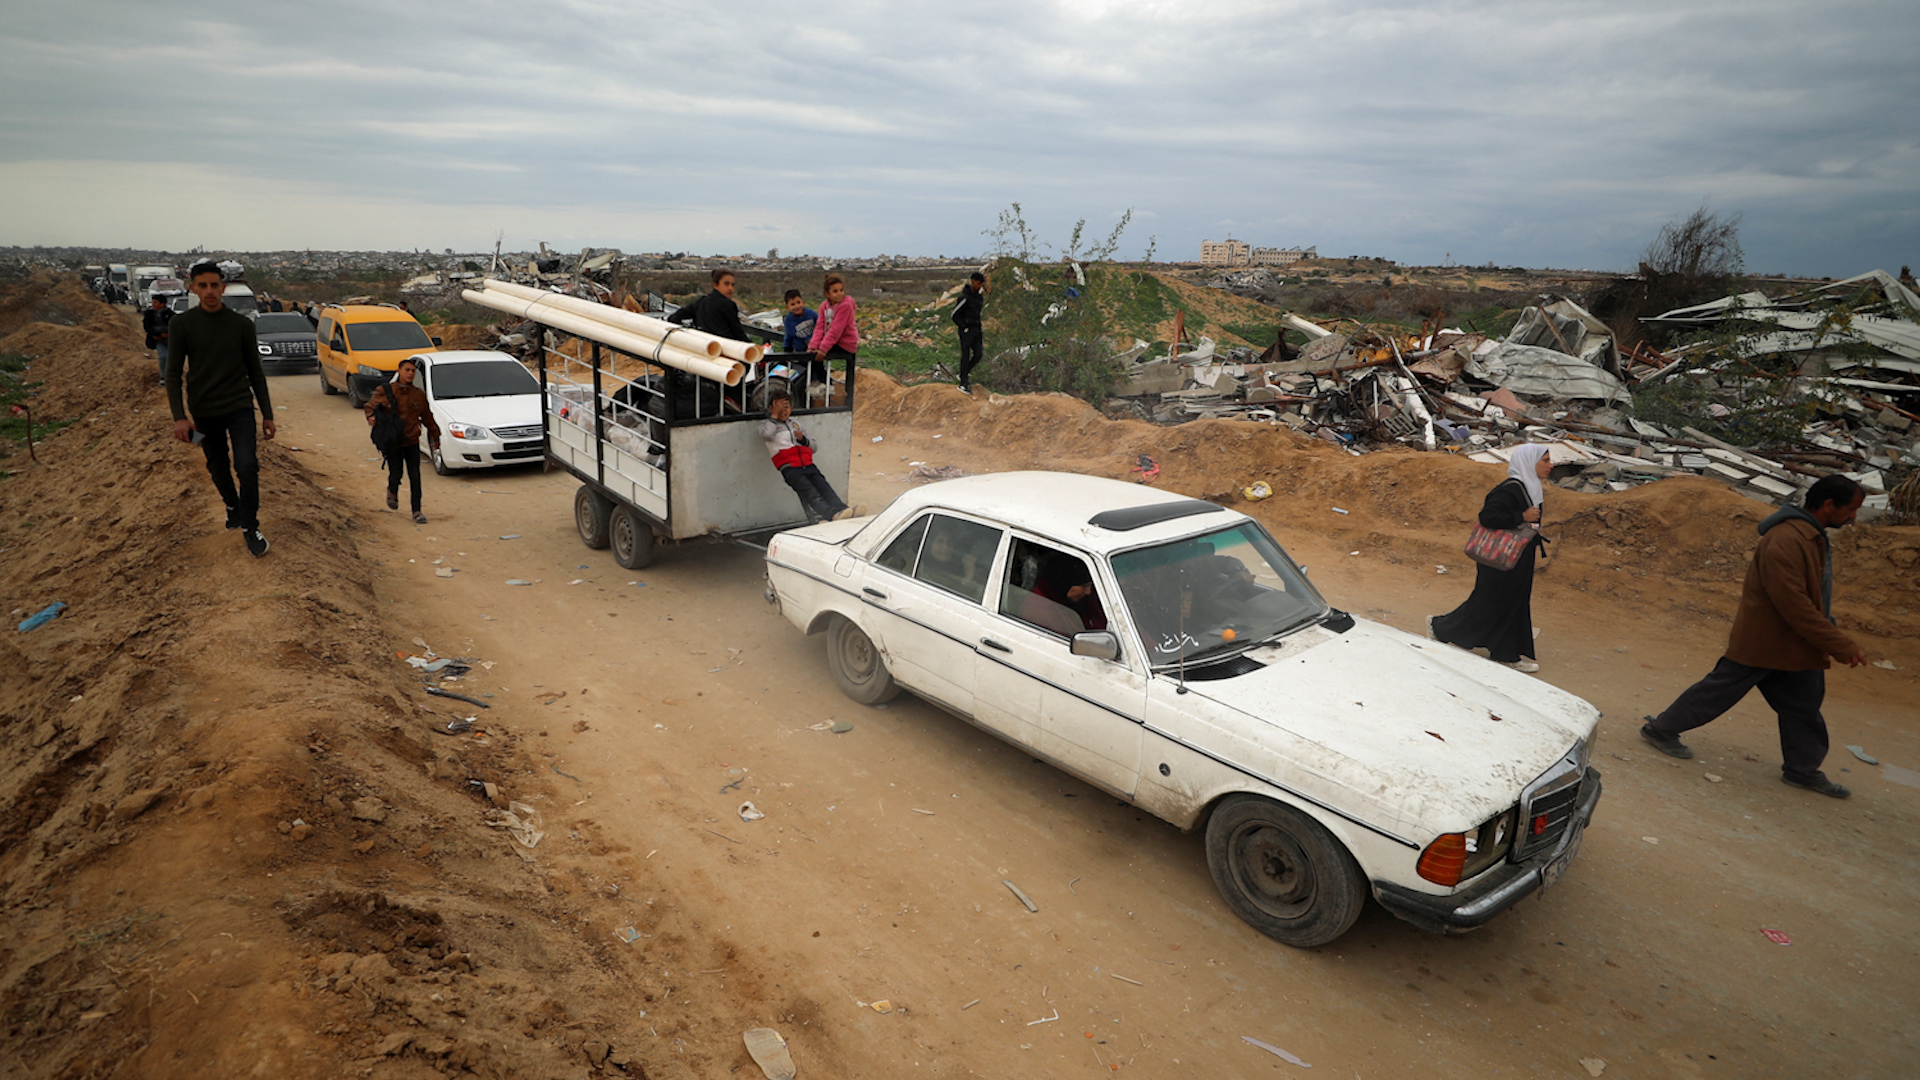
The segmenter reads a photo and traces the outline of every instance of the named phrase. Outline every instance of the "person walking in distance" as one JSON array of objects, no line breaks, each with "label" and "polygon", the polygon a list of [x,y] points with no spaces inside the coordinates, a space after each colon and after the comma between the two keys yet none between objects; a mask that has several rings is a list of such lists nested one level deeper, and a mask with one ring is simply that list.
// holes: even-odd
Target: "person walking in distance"
[{"label": "person walking in distance", "polygon": [[1509,458],[1508,477],[1488,493],[1477,519],[1486,529],[1536,529],[1518,562],[1509,571],[1478,564],[1475,584],[1469,598],[1451,613],[1428,618],[1428,637],[1466,649],[1486,647],[1492,660],[1528,673],[1540,670],[1535,659],[1530,600],[1537,552],[1545,540],[1537,535],[1544,499],[1542,483],[1552,468],[1546,445],[1528,444],[1516,447]]},{"label": "person walking in distance", "polygon": [[1828,530],[1852,523],[1866,496],[1859,483],[1837,473],[1814,482],[1800,507],[1784,507],[1758,524],[1760,538],[1750,562],[1726,650],[1712,671],[1639,729],[1643,739],[1663,753],[1686,760],[1694,756],[1678,735],[1716,720],[1757,687],[1777,715],[1785,783],[1837,798],[1848,798],[1850,790],[1828,779],[1821,769],[1829,744],[1822,708],[1829,657],[1856,667],[1867,663],[1861,648],[1835,624],[1831,614],[1833,570]]},{"label": "person walking in distance", "polygon": [[202,260],[190,270],[190,287],[199,302],[170,321],[165,381],[176,440],[201,444],[212,481],[227,507],[226,528],[242,530],[247,550],[256,557],[264,556],[270,546],[259,530],[259,469],[254,407],[257,400],[260,416],[258,435],[272,441],[277,430],[253,321],[222,304],[226,281],[216,263]]},{"label": "person walking in distance", "polygon": [[168,352],[169,327],[173,314],[164,296],[155,295],[151,299],[150,308],[142,314],[143,330],[145,334],[147,348],[156,352],[160,373],[160,382],[164,386]]},{"label": "person walking in distance", "polygon": [[982,316],[988,279],[977,270],[963,288],[951,316],[957,330],[960,352],[957,382],[958,389],[971,395],[970,373],[981,361],[983,354],[983,339]]},{"label": "person walking in distance", "polygon": [[422,508],[420,435],[422,426],[428,431],[430,448],[437,449],[441,446],[441,431],[433,415],[425,392],[416,386],[417,364],[412,357],[400,362],[391,381],[377,388],[369,397],[363,409],[371,429],[378,424],[380,410],[389,410],[398,417],[399,440],[390,448],[382,448],[388,471],[386,503],[390,510],[398,510],[398,490],[403,469],[408,479],[412,519],[417,525],[428,522]]}]

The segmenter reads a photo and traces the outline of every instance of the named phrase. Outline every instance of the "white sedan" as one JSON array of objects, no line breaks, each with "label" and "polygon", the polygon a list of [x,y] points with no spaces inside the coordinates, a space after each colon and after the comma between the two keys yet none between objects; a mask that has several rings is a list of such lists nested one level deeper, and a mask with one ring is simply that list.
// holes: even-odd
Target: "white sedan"
[{"label": "white sedan", "polygon": [[1282,942],[1305,947],[1332,941],[1351,927],[1369,893],[1394,914],[1433,931],[1468,931],[1559,878],[1572,860],[1601,793],[1600,775],[1587,764],[1599,712],[1587,701],[1488,660],[1332,609],[1258,521],[1215,504],[1103,478],[1036,472],[975,476],[918,487],[875,516],[783,532],[767,548],[769,598],[798,629],[827,635],[828,661],[843,692],[861,703],[880,703],[904,688],[1187,831],[1204,824],[1209,867],[1228,904],[1251,925]]},{"label": "white sedan", "polygon": [[418,354],[413,357],[434,415],[443,430],[442,447],[432,453],[432,466],[441,476],[456,470],[541,461],[544,455],[544,432],[539,381],[515,358],[504,353],[482,350],[454,350]]}]

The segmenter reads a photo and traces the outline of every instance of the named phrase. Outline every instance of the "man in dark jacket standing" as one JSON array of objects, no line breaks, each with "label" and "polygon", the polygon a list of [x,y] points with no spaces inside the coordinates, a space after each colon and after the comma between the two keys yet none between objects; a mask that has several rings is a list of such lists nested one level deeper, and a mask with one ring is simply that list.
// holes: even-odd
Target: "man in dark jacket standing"
[{"label": "man in dark jacket standing", "polygon": [[1642,738],[1662,752],[1682,760],[1694,756],[1677,736],[1717,719],[1757,686],[1777,714],[1783,757],[1782,778],[1785,783],[1837,798],[1848,798],[1850,790],[1829,780],[1820,769],[1828,748],[1828,735],[1821,709],[1830,657],[1858,667],[1867,661],[1859,646],[1836,626],[1831,618],[1832,568],[1827,530],[1852,523],[1865,497],[1861,486],[1837,473],[1818,480],[1807,492],[1803,508],[1786,507],[1759,523],[1761,537],[1748,570],[1726,652],[1712,671],[1641,728]]},{"label": "man in dark jacket standing", "polygon": [[741,341],[748,340],[739,316],[738,305],[733,298],[735,293],[735,274],[726,270],[714,270],[712,274],[713,289],[709,293],[682,307],[667,317],[669,321],[723,338]]},{"label": "man in dark jacket standing", "polygon": [[[270,546],[258,528],[259,486],[254,404],[257,399],[261,415],[259,430],[270,441],[277,431],[253,321],[223,304],[225,281],[217,264],[205,260],[192,267],[190,287],[200,303],[177,315],[169,325],[169,344],[165,380],[176,440],[201,443],[212,480],[227,508],[226,528],[240,528],[250,554],[264,556]],[[193,419],[187,419],[190,401]]]},{"label": "man in dark jacket standing", "polygon": [[165,297],[156,295],[151,298],[150,308],[142,314],[143,329],[146,339],[146,347],[156,352],[162,384],[164,385],[168,354],[169,324],[173,316]]},{"label": "man in dark jacket standing", "polygon": [[976,271],[962,288],[959,299],[951,317],[957,328],[960,350],[960,362],[958,370],[958,389],[971,395],[970,373],[983,357],[983,337],[982,318],[987,281],[983,273]]}]

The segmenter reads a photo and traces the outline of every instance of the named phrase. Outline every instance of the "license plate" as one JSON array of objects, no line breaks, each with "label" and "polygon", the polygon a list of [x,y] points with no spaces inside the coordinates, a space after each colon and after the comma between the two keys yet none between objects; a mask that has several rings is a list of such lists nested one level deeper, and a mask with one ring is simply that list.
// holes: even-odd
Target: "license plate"
[{"label": "license plate", "polygon": [[1584,836],[1584,828],[1575,834],[1565,851],[1545,867],[1542,873],[1542,893],[1557,883],[1577,854]]}]

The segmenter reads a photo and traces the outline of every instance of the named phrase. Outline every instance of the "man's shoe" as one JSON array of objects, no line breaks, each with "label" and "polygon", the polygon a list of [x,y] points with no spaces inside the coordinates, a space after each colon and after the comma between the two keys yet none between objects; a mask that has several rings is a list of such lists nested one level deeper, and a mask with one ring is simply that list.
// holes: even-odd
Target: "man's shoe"
[{"label": "man's shoe", "polygon": [[397,490],[389,490],[386,496],[386,505],[389,510],[398,510],[398,503]]},{"label": "man's shoe", "polygon": [[225,528],[229,530],[241,528],[242,524],[239,507],[235,506],[228,506],[226,509],[226,519]]},{"label": "man's shoe", "polygon": [[1540,669],[1539,664],[1532,660],[1523,658],[1512,662],[1504,664],[1523,673],[1537,673]]},{"label": "man's shoe", "polygon": [[269,543],[257,528],[243,530],[243,535],[248,551],[256,558],[263,556],[269,549]]},{"label": "man's shoe", "polygon": [[1684,760],[1693,758],[1693,752],[1676,737],[1670,737],[1653,730],[1650,723],[1642,726],[1639,733],[1645,741],[1661,752],[1675,758]]},{"label": "man's shoe", "polygon": [[428,519],[423,512],[415,511],[412,516],[412,519],[415,524],[426,524]]},{"label": "man's shoe", "polygon": [[1428,616],[1425,621],[1426,631],[1426,637],[1430,640],[1439,641],[1435,627],[1435,622],[1438,616]]},{"label": "man's shoe", "polygon": [[973,392],[971,386],[965,383],[961,383],[957,385],[957,389],[964,394],[971,395]]},{"label": "man's shoe", "polygon": [[1845,799],[1850,797],[1850,789],[1823,777],[1813,782],[1805,782],[1783,775],[1782,780],[1786,784],[1812,791],[1838,799]]},{"label": "man's shoe", "polygon": [[832,520],[836,521],[865,516],[866,510],[864,504],[858,504],[846,507],[841,511],[833,515]]}]

